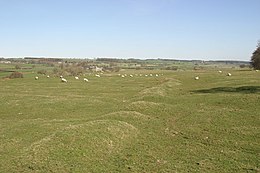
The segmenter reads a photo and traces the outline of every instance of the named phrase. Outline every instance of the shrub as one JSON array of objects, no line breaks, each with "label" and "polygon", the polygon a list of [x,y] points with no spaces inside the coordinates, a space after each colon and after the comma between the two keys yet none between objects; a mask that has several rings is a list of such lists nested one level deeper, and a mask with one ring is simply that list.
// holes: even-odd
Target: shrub
[{"label": "shrub", "polygon": [[41,70],[40,70],[36,73],[38,74],[42,74],[46,75],[47,71],[43,69]]},{"label": "shrub", "polygon": [[247,66],[245,64],[241,64],[240,67],[241,68],[245,68]]},{"label": "shrub", "polygon": [[196,66],[192,69],[197,70],[202,70],[205,69],[201,66]]},{"label": "shrub", "polygon": [[15,69],[21,69],[21,66],[19,65],[15,65]]},{"label": "shrub", "polygon": [[69,67],[65,69],[66,72],[73,76],[76,76],[84,73],[83,72],[84,70],[82,68],[78,67]]},{"label": "shrub", "polygon": [[122,68],[115,66],[117,67],[113,67],[113,71],[115,72],[119,72],[121,69]]},{"label": "shrub", "polygon": [[53,71],[54,74],[58,74],[59,73],[59,69],[58,68],[54,68]]},{"label": "shrub", "polygon": [[121,68],[116,66],[117,67],[103,67],[103,71],[110,72],[118,72],[122,69]]},{"label": "shrub", "polygon": [[19,72],[13,72],[8,78],[12,79],[15,78],[23,78],[23,74]]},{"label": "shrub", "polygon": [[172,66],[170,67],[166,67],[166,70],[174,70],[174,71],[178,70],[178,67],[176,66]]}]

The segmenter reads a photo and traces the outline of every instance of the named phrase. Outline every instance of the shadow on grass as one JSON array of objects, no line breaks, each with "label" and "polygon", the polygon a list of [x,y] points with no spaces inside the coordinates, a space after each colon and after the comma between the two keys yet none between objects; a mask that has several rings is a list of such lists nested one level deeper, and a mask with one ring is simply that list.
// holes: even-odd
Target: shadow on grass
[{"label": "shadow on grass", "polygon": [[242,93],[246,94],[255,93],[260,93],[260,86],[242,86],[238,87],[220,87],[207,89],[199,90],[194,90],[191,92],[198,93]]}]

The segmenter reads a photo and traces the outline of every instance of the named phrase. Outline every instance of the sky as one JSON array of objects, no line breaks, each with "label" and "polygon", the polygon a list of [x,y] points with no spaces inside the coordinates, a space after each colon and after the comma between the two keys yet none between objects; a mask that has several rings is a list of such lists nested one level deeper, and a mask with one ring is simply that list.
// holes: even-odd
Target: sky
[{"label": "sky", "polygon": [[257,43],[260,38],[260,0],[0,0],[0,57],[47,57],[82,58],[112,57],[125,58],[138,58],[142,59],[153,58],[182,59],[219,60],[236,60],[249,61],[252,53],[256,48]]}]

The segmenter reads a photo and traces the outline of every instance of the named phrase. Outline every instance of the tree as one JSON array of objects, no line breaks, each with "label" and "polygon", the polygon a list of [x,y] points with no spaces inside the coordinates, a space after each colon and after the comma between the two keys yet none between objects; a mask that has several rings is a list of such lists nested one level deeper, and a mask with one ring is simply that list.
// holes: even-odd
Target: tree
[{"label": "tree", "polygon": [[252,56],[251,59],[251,64],[254,69],[260,70],[260,41],[259,39],[258,44],[256,50],[254,51]]}]

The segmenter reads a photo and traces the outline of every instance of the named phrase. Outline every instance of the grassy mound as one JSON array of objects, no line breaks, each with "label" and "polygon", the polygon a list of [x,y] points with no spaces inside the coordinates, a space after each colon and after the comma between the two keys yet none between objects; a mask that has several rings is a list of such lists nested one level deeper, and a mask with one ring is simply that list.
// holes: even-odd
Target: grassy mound
[{"label": "grassy mound", "polygon": [[[29,147],[25,149],[23,157],[21,159],[20,168],[19,172],[44,172],[47,170],[51,172],[73,172],[83,168],[94,168],[102,169],[101,161],[104,165],[109,158],[111,154],[118,152],[127,145],[132,139],[136,137],[139,130],[130,124],[121,121],[105,120],[99,120],[97,121],[91,121],[83,124],[75,125],[70,125],[60,131],[54,133],[40,140],[35,142]],[[91,170],[83,170],[87,172]]]}]

